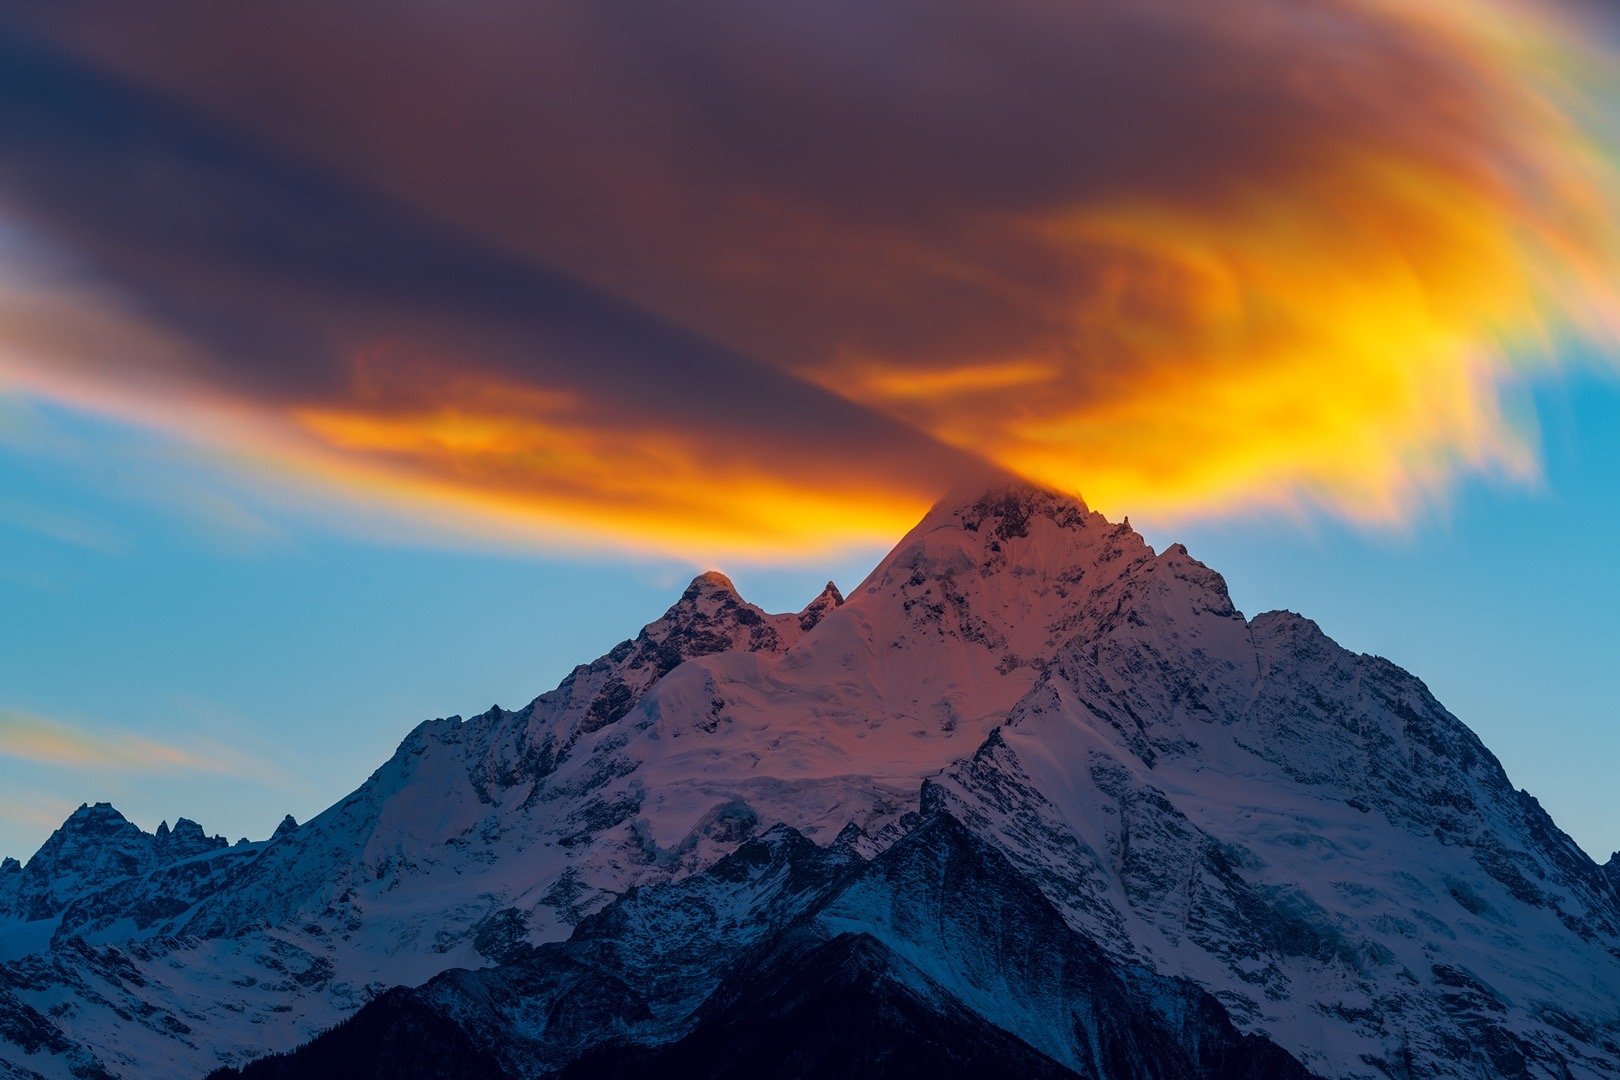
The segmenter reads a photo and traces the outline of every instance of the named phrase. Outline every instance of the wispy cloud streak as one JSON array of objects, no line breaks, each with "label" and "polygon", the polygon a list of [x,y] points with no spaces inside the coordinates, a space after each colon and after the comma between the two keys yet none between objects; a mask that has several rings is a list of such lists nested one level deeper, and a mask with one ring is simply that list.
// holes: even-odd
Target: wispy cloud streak
[{"label": "wispy cloud streak", "polygon": [[0,709],[0,755],[38,765],[76,770],[149,774],[199,773],[280,783],[286,780],[276,769],[220,743],[191,739],[185,746],[127,732],[92,728],[13,709]]}]

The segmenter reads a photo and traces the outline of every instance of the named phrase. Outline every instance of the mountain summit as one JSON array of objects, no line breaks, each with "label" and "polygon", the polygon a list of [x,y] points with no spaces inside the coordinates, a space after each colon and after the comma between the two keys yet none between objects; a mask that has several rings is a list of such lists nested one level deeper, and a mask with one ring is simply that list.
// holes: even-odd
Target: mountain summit
[{"label": "mountain summit", "polygon": [[[1033,1075],[1620,1076],[1620,899],[1614,875],[1589,860],[1414,677],[1380,659],[1346,652],[1299,615],[1238,613],[1220,576],[1176,545],[1162,552],[1068,497],[1004,480],[942,500],[846,598],[832,585],[798,613],[764,613],[714,571],[697,577],[664,615],[523,708],[425,722],[354,794],[270,842],[200,853],[171,866],[106,862],[59,881],[49,910],[18,911],[0,931],[0,1059],[27,1075],[193,1075],[288,1049],[351,1014],[355,1019],[307,1051],[255,1067],[257,1075],[319,1075],[335,1061],[378,1060],[376,1040],[416,1031],[413,1053],[478,1063],[490,1075],[653,1075],[662,1067],[738,1076],[768,1064],[769,1044],[744,1041],[743,1031],[823,1031],[800,1047],[815,1068],[880,1068],[880,1047],[1022,1063]],[[1016,908],[1047,945],[1021,953],[999,911]],[[985,902],[965,907],[926,867],[951,867]],[[859,985],[871,1010],[859,1041],[840,1003]],[[46,852],[0,880],[50,878]]]}]

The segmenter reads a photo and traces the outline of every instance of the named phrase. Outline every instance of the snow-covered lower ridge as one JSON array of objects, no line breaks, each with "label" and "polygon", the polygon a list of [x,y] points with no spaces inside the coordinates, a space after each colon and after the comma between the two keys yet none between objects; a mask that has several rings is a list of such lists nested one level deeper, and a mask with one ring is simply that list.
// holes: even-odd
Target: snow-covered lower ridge
[{"label": "snow-covered lower ridge", "polygon": [[743,601],[721,574],[699,576],[664,617],[522,709],[423,723],[355,793],[304,826],[280,829],[272,841],[129,870],[99,885],[94,856],[76,856],[49,918],[16,921],[22,866],[0,869],[0,948],[0,1066],[47,1075],[194,1075],[298,1044],[389,988],[508,957],[515,943],[557,941],[628,888],[685,879],[776,823],[868,858],[909,833],[920,809],[947,811],[993,845],[1113,962],[1192,980],[1222,1000],[1242,1029],[1263,1033],[1323,1075],[1615,1075],[1620,1014],[1620,874],[1597,867],[1504,777],[1493,757],[1413,679],[1384,661],[1345,653],[1297,615],[1238,615],[1219,576],[1174,547],[1157,556],[1136,534],[1058,495],[1009,483],[943,500],[843,602],[832,589],[799,613],[772,616]]},{"label": "snow-covered lower ridge", "polygon": [[788,1074],[799,1076],[1151,1076],[1168,1080],[1305,1079],[1308,1071],[1274,1043],[1238,1032],[1217,1000],[1192,984],[1114,962],[1061,915],[999,852],[946,814],[912,817],[906,836],[869,861],[841,842],[819,848],[793,829],[775,826],[696,875],[628,893],[578,926],[568,943],[519,948],[493,968],[445,973],[421,988],[387,993],[343,1025],[290,1056],[254,1063],[243,1072],[253,1080],[354,1074],[393,1075],[403,1062],[453,1061],[476,1076],[763,1076]]}]

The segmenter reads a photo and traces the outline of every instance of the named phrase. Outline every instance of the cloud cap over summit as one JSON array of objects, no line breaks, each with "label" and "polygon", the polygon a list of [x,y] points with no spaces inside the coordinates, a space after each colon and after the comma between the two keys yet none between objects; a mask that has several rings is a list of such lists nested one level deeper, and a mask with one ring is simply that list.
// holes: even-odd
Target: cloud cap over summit
[{"label": "cloud cap over summit", "polygon": [[1528,474],[1534,460],[1505,399],[1526,363],[1565,333],[1605,334],[1615,326],[1616,186],[1596,116],[1608,39],[1584,7],[1503,1],[1414,12],[1377,1],[1048,5],[932,5],[490,5],[473,12],[413,4],[384,24],[364,12],[294,4],[249,11],[183,4],[151,17],[96,4],[10,15],[0,192],[13,245],[0,319],[13,347],[2,372],[13,388],[159,425],[391,504],[455,509],[477,530],[596,536],[684,553],[809,547],[897,533],[946,478],[981,459],[1083,495],[1100,509],[1194,513],[1260,503],[1323,504],[1366,520],[1396,520],[1462,468]]}]

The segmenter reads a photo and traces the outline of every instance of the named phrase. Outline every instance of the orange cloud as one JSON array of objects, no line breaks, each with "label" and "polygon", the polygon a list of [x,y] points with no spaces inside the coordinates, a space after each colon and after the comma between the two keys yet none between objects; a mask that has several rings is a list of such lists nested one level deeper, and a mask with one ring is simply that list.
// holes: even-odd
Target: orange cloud
[{"label": "orange cloud", "polygon": [[[39,304],[0,305],[3,370],[14,386],[182,432],[355,498],[378,501],[476,532],[707,555],[798,552],[893,535],[957,472],[999,466],[1077,493],[1110,513],[1218,514],[1252,506],[1326,510],[1374,524],[1400,522],[1467,472],[1533,477],[1535,449],[1515,397],[1521,382],[1553,372],[1576,340],[1612,347],[1620,317],[1620,181],[1614,166],[1614,28],[1576,1],[1295,0],[881,3],[660,5],[624,9],[581,2],[457,11],[425,4],[381,26],[363,13],[305,3],[243,10],[181,4],[156,15],[83,5],[28,14],[29,33],[58,51],[64,79],[127,91],[115,129],[142,132],[141,165],[91,135],[47,146],[39,130],[99,131],[97,124],[1,124],[0,192],[10,213],[70,265],[84,320],[41,319]],[[136,176],[117,191],[84,177]]]},{"label": "orange cloud", "polygon": [[53,719],[9,709],[0,709],[0,755],[44,765],[80,769],[163,774],[185,772],[265,778],[266,768],[225,747],[200,742],[190,749],[127,733],[95,731]]},{"label": "orange cloud", "polygon": [[631,548],[733,556],[816,552],[836,544],[886,541],[912,524],[923,503],[918,493],[888,487],[881,467],[867,477],[831,470],[823,477],[760,466],[743,445],[730,451],[680,428],[581,423],[567,411],[522,408],[522,388],[512,388],[510,406],[489,399],[501,396],[498,384],[478,388],[475,405],[447,393],[428,408],[396,412],[323,406],[294,408],[289,417],[302,439],[292,456],[304,458],[310,471],[328,477],[347,476],[354,486],[407,504],[423,500],[473,516],[479,528],[559,544],[576,543],[581,532]]},{"label": "orange cloud", "polygon": [[[1187,516],[1313,503],[1370,523],[1397,523],[1467,470],[1533,476],[1535,449],[1505,403],[1521,380],[1553,367],[1559,343],[1581,334],[1612,350],[1620,323],[1620,180],[1600,130],[1582,122],[1597,105],[1573,73],[1613,62],[1587,28],[1556,22],[1554,6],[1503,4],[1373,5],[1388,35],[1437,49],[1436,75],[1448,73],[1462,99],[1445,103],[1395,96],[1383,102],[1391,128],[1433,135],[1433,148],[1328,128],[1300,141],[1294,166],[1257,173],[1232,189],[1113,195],[1046,207],[1015,222],[1053,270],[1029,298],[1046,330],[1045,350],[988,348],[950,371],[971,372],[971,395],[927,359],[867,357],[812,368],[816,378],[1019,473],[1083,494],[1099,509]],[[1451,126],[1461,112],[1483,126],[1468,135]]]},{"label": "orange cloud", "polygon": [[[1031,225],[1057,252],[1105,271],[1102,286],[1062,298],[1051,318],[1067,325],[1042,364],[1040,386],[1021,376],[1033,367],[1024,350],[999,362],[989,353],[972,368],[979,382],[967,396],[922,370],[906,394],[871,386],[864,368],[832,367],[819,376],[954,444],[977,449],[1010,469],[1086,495],[1095,506],[1117,512],[1223,513],[1244,505],[1313,499],[1360,520],[1394,522],[1442,488],[1460,468],[1524,476],[1534,472],[1533,451],[1503,410],[1502,391],[1551,356],[1546,344],[1555,327],[1604,311],[1614,297],[1580,280],[1580,267],[1561,265],[1551,250],[1572,237],[1538,234],[1528,212],[1513,216],[1465,183],[1430,170],[1358,163],[1349,152],[1320,187],[1274,191],[1209,215],[1132,202],[1083,207]],[[1602,242],[1610,223],[1596,220],[1583,225],[1589,238]],[[885,382],[905,384],[893,367],[880,367]]]}]

